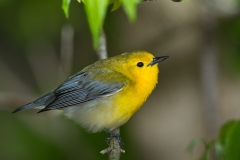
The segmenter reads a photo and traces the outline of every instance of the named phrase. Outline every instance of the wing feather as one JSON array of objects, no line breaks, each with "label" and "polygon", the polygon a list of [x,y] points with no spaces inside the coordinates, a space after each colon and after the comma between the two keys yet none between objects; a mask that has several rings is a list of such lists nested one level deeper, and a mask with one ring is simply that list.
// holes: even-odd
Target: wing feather
[{"label": "wing feather", "polygon": [[[71,77],[67,80],[54,91],[55,99],[52,103],[48,104],[45,108],[39,111],[40,112],[46,111],[49,110],[58,109],[70,106],[93,100],[100,97],[109,96],[119,91],[123,88],[125,84],[120,81],[119,80],[118,76],[124,76],[121,74],[113,74],[116,75],[110,78],[107,78],[107,81],[97,79],[90,75],[85,72],[80,72],[75,75]],[[97,75],[97,77],[106,76],[104,72],[100,72],[92,75]]]}]

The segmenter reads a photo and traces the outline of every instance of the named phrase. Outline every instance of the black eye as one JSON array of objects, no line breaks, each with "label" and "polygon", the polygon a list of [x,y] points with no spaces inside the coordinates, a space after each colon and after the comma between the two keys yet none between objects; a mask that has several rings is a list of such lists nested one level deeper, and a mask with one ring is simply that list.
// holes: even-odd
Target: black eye
[{"label": "black eye", "polygon": [[143,67],[144,65],[144,63],[142,62],[138,62],[137,65],[139,67]]}]

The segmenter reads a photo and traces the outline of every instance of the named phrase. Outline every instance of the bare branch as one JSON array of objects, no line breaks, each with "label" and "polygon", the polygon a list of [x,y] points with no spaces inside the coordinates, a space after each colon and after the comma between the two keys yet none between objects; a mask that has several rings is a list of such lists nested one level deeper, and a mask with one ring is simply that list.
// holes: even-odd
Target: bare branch
[{"label": "bare branch", "polygon": [[102,30],[99,41],[99,47],[97,51],[97,54],[100,60],[102,59],[106,59],[107,57],[107,50],[106,37],[104,31]]},{"label": "bare branch", "polygon": [[216,47],[214,43],[214,33],[213,35],[215,28],[216,20],[214,16],[209,16],[208,12],[204,12],[202,16],[202,20],[204,32],[203,47],[201,55],[200,63],[201,71],[201,78],[204,106],[203,105],[204,113],[204,118],[209,134],[209,139],[211,139],[217,135],[218,129],[220,125],[219,120],[220,116],[218,112],[219,107],[218,94],[218,71],[217,54]]},{"label": "bare branch", "polygon": [[[103,154],[108,154],[109,156],[109,160],[120,160],[120,157],[121,153],[125,153],[125,150],[121,149],[121,148],[117,139],[116,138],[112,138],[110,141],[109,146],[108,148],[101,151],[100,153]],[[120,135],[120,128],[118,128],[114,130],[115,133]]]}]

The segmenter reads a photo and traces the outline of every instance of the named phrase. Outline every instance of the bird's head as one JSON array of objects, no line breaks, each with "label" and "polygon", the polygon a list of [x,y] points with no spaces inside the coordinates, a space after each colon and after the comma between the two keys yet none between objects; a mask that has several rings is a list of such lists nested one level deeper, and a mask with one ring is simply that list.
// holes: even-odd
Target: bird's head
[{"label": "bird's head", "polygon": [[152,54],[145,51],[134,51],[136,52],[126,53],[125,53],[119,56],[122,56],[123,72],[124,73],[129,77],[132,79],[145,79],[152,78],[157,79],[158,72],[159,72],[157,64],[162,61],[168,58],[168,56],[154,57]]}]

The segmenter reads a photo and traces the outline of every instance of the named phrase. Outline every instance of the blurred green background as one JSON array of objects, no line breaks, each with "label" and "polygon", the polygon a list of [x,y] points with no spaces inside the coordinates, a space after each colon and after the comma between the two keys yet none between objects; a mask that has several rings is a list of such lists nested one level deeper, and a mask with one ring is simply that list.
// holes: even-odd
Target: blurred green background
[{"label": "blurred green background", "polygon": [[[138,4],[138,15],[135,23],[130,23],[122,9],[112,12],[110,7],[104,25],[107,41],[108,55],[113,56],[125,52],[136,50],[146,50],[157,56],[170,56],[170,58],[159,65],[161,71],[157,87],[144,105],[121,130],[122,137],[124,141],[126,153],[122,155],[121,159],[134,159],[143,160],[147,159],[182,160],[193,159],[199,156],[203,149],[200,145],[191,156],[184,149],[194,137],[202,137],[208,140],[215,137],[221,125],[228,120],[240,117],[240,73],[240,15],[239,0],[194,0],[175,3],[169,0],[161,1],[146,2]],[[71,75],[97,60],[98,58],[93,48],[91,36],[83,6],[76,1],[71,1],[69,19],[66,19],[62,10],[60,0],[33,0],[0,0],[0,160],[35,159],[61,159],[65,160],[84,159],[88,160],[101,159],[107,159],[107,155],[100,155],[100,151],[106,147],[105,138],[109,135],[105,133],[91,134],[87,133],[73,121],[67,119],[61,115],[61,111],[53,111],[36,114],[37,110],[31,110],[15,114],[10,114],[13,110],[37,98],[47,92],[55,88]],[[74,48],[71,56],[66,58],[61,40],[65,32],[73,34],[70,45]]]}]

